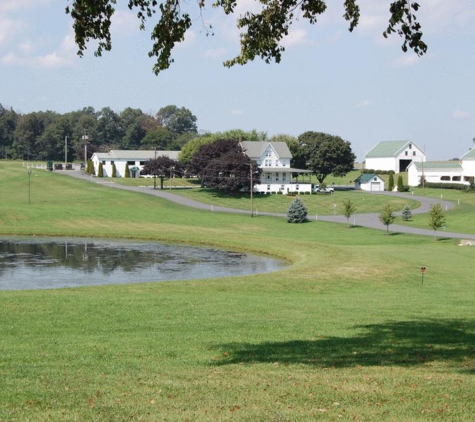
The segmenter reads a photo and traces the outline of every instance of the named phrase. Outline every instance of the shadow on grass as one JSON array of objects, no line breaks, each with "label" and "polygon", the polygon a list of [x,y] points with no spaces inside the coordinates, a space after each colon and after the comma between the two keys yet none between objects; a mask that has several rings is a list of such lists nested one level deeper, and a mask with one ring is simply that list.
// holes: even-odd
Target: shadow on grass
[{"label": "shadow on grass", "polygon": [[464,366],[469,372],[474,370],[475,350],[475,322],[470,320],[424,320],[420,321],[391,322],[388,323],[353,327],[357,330],[365,332],[351,337],[323,337],[310,340],[299,340],[283,342],[266,342],[254,344],[234,343],[217,345],[223,356],[220,361],[212,363],[216,365],[225,365],[243,363],[264,363],[303,364],[319,367],[384,366],[412,366],[434,361],[444,361]]}]

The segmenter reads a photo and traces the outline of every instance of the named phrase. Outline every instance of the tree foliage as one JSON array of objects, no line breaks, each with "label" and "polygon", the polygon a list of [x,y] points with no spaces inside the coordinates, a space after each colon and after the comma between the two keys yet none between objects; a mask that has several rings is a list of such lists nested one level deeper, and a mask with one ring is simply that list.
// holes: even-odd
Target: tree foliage
[{"label": "tree foliage", "polygon": [[[225,66],[243,65],[259,57],[267,63],[274,61],[279,63],[284,49],[282,42],[289,32],[293,23],[302,18],[315,25],[319,16],[327,10],[325,0],[259,0],[261,11],[245,11],[237,20],[241,49],[237,56],[224,62]],[[194,23],[190,3],[178,0],[165,0],[161,2],[154,0],[128,0],[128,8],[136,11],[140,29],[144,31],[146,22],[158,13],[158,20],[154,25],[151,32],[152,44],[148,55],[156,59],[152,70],[157,74],[163,70],[168,69],[173,61],[172,51],[176,44],[184,41],[186,32]],[[78,55],[82,56],[90,40],[97,40],[96,56],[101,56],[104,51],[108,51],[112,49],[111,19],[115,11],[116,0],[72,0],[71,6],[66,7],[66,12],[72,15],[76,43],[78,47]],[[421,57],[428,48],[422,39],[421,27],[415,15],[419,8],[419,4],[410,0],[395,0],[390,3],[388,25],[382,36],[386,37],[395,32],[403,38],[402,50],[406,52],[409,48]],[[360,19],[360,8],[357,0],[344,0],[344,18],[349,24],[349,31],[353,31]],[[226,15],[234,14],[238,4],[237,0],[216,0],[212,5],[217,8],[221,8]],[[201,15],[210,4],[203,0],[198,1],[199,11],[193,12]],[[212,26],[205,26],[206,34],[212,34]],[[197,19],[203,26],[203,19]]]},{"label": "tree foliage", "polygon": [[156,117],[159,124],[162,127],[177,135],[185,133],[197,133],[196,116],[191,113],[192,112],[184,107],[180,108],[174,105],[170,105],[160,109],[157,113]]},{"label": "tree foliage", "polygon": [[[65,140],[67,137],[67,153],[68,161],[79,160],[85,160],[84,154],[86,143],[88,153],[109,151],[111,149],[151,149],[158,147],[162,150],[177,150],[197,134],[195,132],[174,133],[167,128],[161,126],[159,121],[153,116],[142,112],[142,110],[128,107],[118,114],[108,107],[104,107],[101,111],[96,112],[93,107],[85,107],[81,110],[60,114],[52,111],[36,112],[25,114],[16,113],[13,109],[8,110],[0,104],[0,158],[39,160],[49,160],[64,161]],[[173,106],[167,107],[174,107],[181,112],[186,109]],[[196,119],[193,127],[196,129]]]},{"label": "tree foliage", "polygon": [[209,144],[221,139],[232,139],[238,141],[263,141],[267,140],[267,132],[259,132],[255,130],[250,131],[246,131],[239,129],[232,129],[224,132],[208,133],[193,138],[186,143],[181,149],[179,157],[180,162],[186,167],[190,163],[192,158],[197,152],[202,145]]},{"label": "tree foliage", "polygon": [[386,226],[387,230],[387,234],[389,234],[389,225],[390,225],[395,222],[396,217],[390,205],[386,204],[379,215],[379,220]]},{"label": "tree foliage", "polygon": [[441,204],[437,203],[431,205],[429,215],[429,225],[434,231],[434,239],[436,239],[436,231],[443,227],[445,225],[446,221],[445,215],[444,215]]},{"label": "tree foliage", "polygon": [[141,175],[151,175],[160,179],[161,185],[161,189],[163,189],[163,183],[165,179],[173,177],[177,175],[181,176],[184,172],[180,163],[169,158],[170,157],[160,156],[156,158],[151,160],[150,160],[145,163],[141,172]]},{"label": "tree foliage", "polygon": [[307,221],[307,216],[308,212],[307,209],[301,200],[297,196],[289,206],[287,214],[287,222],[292,223],[301,223]]},{"label": "tree foliage", "polygon": [[294,161],[295,164],[311,170],[315,173],[320,184],[323,184],[325,178],[330,174],[339,177],[343,176],[353,169],[354,165],[355,156],[348,141],[344,141],[341,137],[319,132],[308,131],[299,136],[298,140],[300,147],[296,152],[299,158],[298,162]]},{"label": "tree foliage", "polygon": [[349,220],[352,215],[356,212],[356,205],[349,199],[345,200],[343,200],[343,213],[347,220],[347,227],[349,227]]},{"label": "tree foliage", "polygon": [[235,192],[244,188],[249,189],[251,184],[251,170],[253,177],[253,186],[259,182],[259,169],[257,164],[244,154],[238,140],[232,139],[218,139],[211,143],[206,143],[201,145],[191,159],[187,167],[187,173],[199,176],[202,186],[211,187],[230,192]]},{"label": "tree foliage", "polygon": [[412,217],[412,212],[409,206],[407,205],[405,205],[401,213],[401,218],[402,216],[403,221],[409,221]]},{"label": "tree foliage", "polygon": [[390,173],[389,176],[388,187],[388,191],[392,192],[394,188],[394,177],[393,173]]},{"label": "tree foliage", "polygon": [[399,175],[397,181],[397,191],[400,192],[404,192],[404,186],[403,179],[402,175]]}]

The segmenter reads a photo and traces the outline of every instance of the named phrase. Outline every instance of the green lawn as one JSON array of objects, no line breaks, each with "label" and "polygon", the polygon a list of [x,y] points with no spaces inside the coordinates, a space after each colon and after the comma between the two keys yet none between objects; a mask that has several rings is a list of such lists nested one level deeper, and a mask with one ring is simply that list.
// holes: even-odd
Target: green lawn
[{"label": "green lawn", "polygon": [[[475,251],[450,240],[434,242],[433,238],[402,235],[387,236],[384,232],[314,221],[298,225],[286,224],[285,219],[221,214],[187,209],[153,197],[113,189],[34,169],[31,178],[30,205],[28,201],[28,177],[21,163],[0,163],[0,234],[99,236],[161,240],[211,245],[286,257],[293,265],[276,273],[242,277],[37,291],[0,291],[0,420],[13,421],[117,421],[128,420],[153,421],[289,421],[338,420],[381,421],[472,420],[474,412],[475,322],[473,315],[475,288],[470,275]],[[421,265],[428,266],[423,285],[420,272]]]},{"label": "green lawn", "polygon": [[[429,197],[439,198],[450,201],[455,205],[454,209],[449,210],[445,213],[446,219],[446,231],[464,233],[475,234],[475,192],[460,191],[445,189],[426,189],[416,188],[415,195],[425,195]],[[428,228],[428,214],[424,215],[414,215],[410,221],[404,223],[400,218],[396,223],[415,227]]]}]

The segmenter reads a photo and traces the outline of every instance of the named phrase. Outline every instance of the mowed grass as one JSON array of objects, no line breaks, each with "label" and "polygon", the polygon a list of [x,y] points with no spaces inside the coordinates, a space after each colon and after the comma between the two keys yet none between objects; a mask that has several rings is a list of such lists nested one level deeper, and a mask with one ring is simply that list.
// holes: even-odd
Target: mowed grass
[{"label": "mowed grass", "polygon": [[[474,250],[451,241],[404,235],[388,236],[383,232],[313,221],[302,225],[288,225],[283,218],[250,217],[189,210],[146,195],[125,192],[47,172],[34,171],[31,177],[31,201],[28,205],[28,176],[20,163],[0,163],[0,233],[5,234],[70,235],[122,237],[194,243],[265,253],[286,258],[293,264],[280,272],[243,277],[37,291],[0,291],[0,420],[61,421],[65,420],[270,421],[354,420],[366,421],[472,420],[474,415],[475,321],[473,317],[474,287],[471,275]],[[422,264],[428,268],[423,285],[420,272]]]},{"label": "mowed grass", "polygon": [[[446,221],[446,231],[453,232],[475,234],[475,192],[460,191],[445,189],[427,189],[415,188],[415,195],[426,196],[450,201],[454,204],[454,208],[449,210],[445,213]],[[414,215],[410,222],[397,222],[405,225],[423,228],[429,228],[428,223],[428,215]]]}]

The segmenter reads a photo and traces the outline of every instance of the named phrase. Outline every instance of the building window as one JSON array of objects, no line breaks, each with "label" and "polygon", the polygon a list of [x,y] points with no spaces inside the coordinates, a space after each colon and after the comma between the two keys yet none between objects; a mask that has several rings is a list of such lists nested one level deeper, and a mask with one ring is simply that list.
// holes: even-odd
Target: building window
[{"label": "building window", "polygon": [[452,179],[452,181],[461,181],[461,176],[453,176]]},{"label": "building window", "polygon": [[127,161],[127,164],[130,165],[135,165],[135,161]]},{"label": "building window", "polygon": [[270,174],[267,174],[267,180],[270,180]]},{"label": "building window", "polygon": [[450,181],[450,176],[441,176],[440,180],[443,181]]},{"label": "building window", "polygon": [[145,165],[146,162],[144,161],[140,161],[139,164],[141,165]]},{"label": "building window", "polygon": [[272,185],[267,185],[267,190],[270,190],[271,186]]},{"label": "building window", "polygon": [[111,161],[111,165],[114,165],[114,161]]},{"label": "building window", "polygon": [[103,165],[106,165],[106,161],[104,159],[102,162]]},{"label": "building window", "polygon": [[412,144],[409,144],[409,149],[412,149]]},{"label": "building window", "polygon": [[279,176],[280,174],[279,173],[275,173],[276,180],[278,181],[279,180]]},{"label": "building window", "polygon": [[468,176],[464,176],[464,181],[466,182],[470,182],[470,177]]},{"label": "building window", "polygon": [[413,156],[416,156],[416,151],[413,151]]},{"label": "building window", "polygon": [[287,180],[286,179],[286,173],[283,173],[282,178],[283,181]]},{"label": "building window", "polygon": [[405,155],[407,156],[408,155],[408,151],[405,151]]}]

